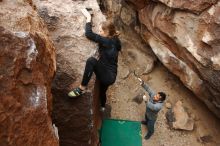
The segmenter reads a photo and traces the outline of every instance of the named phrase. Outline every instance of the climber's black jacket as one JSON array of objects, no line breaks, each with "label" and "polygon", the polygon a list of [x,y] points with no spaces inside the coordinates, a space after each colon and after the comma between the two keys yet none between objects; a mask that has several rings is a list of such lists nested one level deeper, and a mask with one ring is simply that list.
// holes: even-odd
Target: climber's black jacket
[{"label": "climber's black jacket", "polygon": [[118,57],[118,53],[121,49],[121,44],[120,40],[116,37],[112,38],[103,37],[97,34],[92,31],[92,27],[91,22],[87,22],[89,23],[86,23],[86,27],[85,32],[86,37],[91,40],[98,43],[99,45],[99,56],[100,54],[99,62],[103,64],[106,67],[113,72],[117,74],[117,69]]}]

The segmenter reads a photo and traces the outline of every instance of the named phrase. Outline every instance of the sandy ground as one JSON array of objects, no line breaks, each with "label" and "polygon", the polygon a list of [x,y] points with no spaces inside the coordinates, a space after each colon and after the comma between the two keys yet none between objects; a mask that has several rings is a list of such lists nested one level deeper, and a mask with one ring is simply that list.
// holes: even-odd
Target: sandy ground
[{"label": "sandy ground", "polygon": [[[165,101],[173,104],[180,100],[183,102],[183,106],[186,108],[189,113],[195,117],[195,127],[193,131],[186,131],[176,130],[170,129],[167,123],[165,115],[168,109],[164,106],[160,112],[155,127],[155,132],[151,139],[147,140],[143,140],[143,146],[209,146],[220,146],[220,127],[219,120],[209,111],[207,107],[194,96],[192,92],[187,89],[182,83],[163,66],[161,64],[157,64],[154,68],[152,72],[141,77],[156,91],[163,91],[167,93],[168,97],[169,98]],[[127,73],[129,74],[126,76],[120,73],[119,74],[116,82],[108,91],[108,99],[107,103],[111,108],[111,118],[116,119],[123,119],[136,121],[140,121],[144,119],[145,107],[145,103],[138,104],[132,100],[137,94],[145,92],[144,91],[139,84],[138,80],[134,76],[130,71],[129,65],[125,67],[123,60],[122,55],[119,62],[119,72]],[[146,127],[142,125],[142,138],[147,131]]]}]

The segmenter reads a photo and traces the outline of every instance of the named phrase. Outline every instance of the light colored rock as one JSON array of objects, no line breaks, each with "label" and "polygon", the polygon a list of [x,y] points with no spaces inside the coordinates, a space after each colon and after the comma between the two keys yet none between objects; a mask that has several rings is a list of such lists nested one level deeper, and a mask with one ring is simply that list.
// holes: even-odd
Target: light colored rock
[{"label": "light colored rock", "polygon": [[123,80],[127,78],[129,76],[130,72],[129,67],[128,69],[128,65],[127,67],[124,63],[120,63],[119,67],[118,65],[118,70],[121,72],[118,72],[117,78],[119,78]]},{"label": "light colored rock", "polygon": [[174,115],[175,121],[173,123],[173,128],[176,129],[189,130],[193,130],[194,124],[194,123],[193,119],[190,118],[188,114],[185,110],[183,106],[181,101],[178,101],[173,108],[172,111]]},{"label": "light colored rock", "polygon": [[172,107],[171,103],[168,102],[165,104],[166,108],[171,109]]},{"label": "light colored rock", "polygon": [[187,10],[195,13],[199,13],[208,8],[212,5],[216,3],[218,1],[216,0],[195,0],[197,1],[193,0],[156,0],[154,1],[159,1],[172,8],[180,9],[183,10]]},{"label": "light colored rock", "polygon": [[132,9],[128,7],[129,8],[123,7],[122,7],[120,16],[122,20],[126,25],[130,25],[136,17],[136,12]]},{"label": "light colored rock", "polygon": [[135,48],[136,46],[130,42],[125,42],[123,48],[127,49],[123,51],[123,56],[127,56],[124,64],[128,66],[127,67],[132,71],[132,74],[134,70],[135,72],[138,76],[151,72],[154,66],[154,60],[151,58],[144,52],[140,50],[135,50]]},{"label": "light colored rock", "polygon": [[196,115],[192,113],[191,115],[190,113],[190,117],[194,120],[196,120],[194,121],[198,120],[198,117]]}]

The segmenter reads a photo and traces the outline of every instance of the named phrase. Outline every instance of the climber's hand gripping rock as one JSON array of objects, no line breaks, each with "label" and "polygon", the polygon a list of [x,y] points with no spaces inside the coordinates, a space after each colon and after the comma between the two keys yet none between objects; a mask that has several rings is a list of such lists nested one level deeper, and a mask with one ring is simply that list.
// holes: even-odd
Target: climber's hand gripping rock
[{"label": "climber's hand gripping rock", "polygon": [[88,11],[88,10],[84,8],[85,9],[81,9],[81,11],[86,18],[86,22],[91,22],[91,15]]}]

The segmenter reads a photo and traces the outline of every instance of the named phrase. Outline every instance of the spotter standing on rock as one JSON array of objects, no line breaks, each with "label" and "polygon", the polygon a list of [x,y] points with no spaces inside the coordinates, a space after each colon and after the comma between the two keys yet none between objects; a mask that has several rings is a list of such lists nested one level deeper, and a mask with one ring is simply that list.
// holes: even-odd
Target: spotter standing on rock
[{"label": "spotter standing on rock", "polygon": [[87,23],[86,24],[85,34],[87,38],[99,44],[99,59],[97,59],[93,57],[91,57],[87,59],[83,77],[82,81],[80,86],[74,89],[70,92],[68,94],[69,97],[77,97],[83,94],[84,93],[94,71],[95,75],[96,73],[96,78],[99,80],[100,84],[100,92],[101,108],[102,106],[101,111],[105,111],[106,97],[106,92],[109,86],[113,84],[115,82],[117,74],[118,54],[121,49],[121,43],[118,37],[118,33],[115,28],[115,26],[111,23],[107,21],[102,24],[102,30],[100,33],[101,35],[97,34],[92,31],[91,16],[91,14],[86,10],[88,9],[83,9],[82,12],[86,18]]},{"label": "spotter standing on rock", "polygon": [[146,104],[146,110],[145,117],[145,121],[140,122],[148,127],[148,132],[144,138],[147,140],[148,139],[153,135],[154,131],[154,126],[157,118],[158,112],[162,109],[164,102],[166,98],[166,94],[163,92],[158,92],[156,95],[155,93],[143,80],[139,80],[141,81],[141,85],[148,93],[150,98],[147,101],[147,98],[144,94],[143,99],[145,100]]}]

